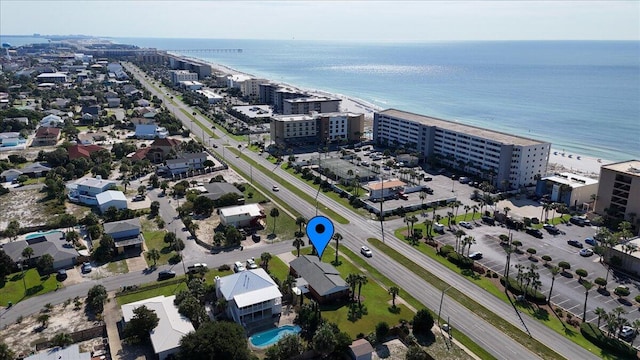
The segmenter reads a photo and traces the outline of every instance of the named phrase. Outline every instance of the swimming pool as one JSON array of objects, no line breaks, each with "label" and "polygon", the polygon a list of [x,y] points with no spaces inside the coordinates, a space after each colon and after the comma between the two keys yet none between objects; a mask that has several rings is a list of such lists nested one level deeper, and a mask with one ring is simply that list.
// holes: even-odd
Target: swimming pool
[{"label": "swimming pool", "polygon": [[39,237],[45,235],[51,234],[58,233],[62,234],[62,231],[56,230],[49,230],[51,231],[43,232],[33,233],[25,236],[25,239],[31,239]]},{"label": "swimming pool", "polygon": [[285,325],[280,327],[272,329],[257,333],[250,337],[250,342],[254,347],[262,348],[270,346],[278,342],[278,340],[286,335],[291,334],[295,334],[299,333],[302,329],[298,326],[290,325]]}]

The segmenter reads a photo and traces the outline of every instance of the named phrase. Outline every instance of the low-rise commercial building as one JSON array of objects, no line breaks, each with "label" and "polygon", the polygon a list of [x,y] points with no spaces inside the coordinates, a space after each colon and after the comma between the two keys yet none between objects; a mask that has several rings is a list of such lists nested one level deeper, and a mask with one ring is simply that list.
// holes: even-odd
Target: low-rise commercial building
[{"label": "low-rise commercial building", "polygon": [[564,204],[570,207],[578,207],[591,202],[591,197],[597,193],[598,185],[598,181],[581,175],[564,172],[544,177],[537,182],[536,187],[536,195],[541,196],[548,195],[551,201]]}]

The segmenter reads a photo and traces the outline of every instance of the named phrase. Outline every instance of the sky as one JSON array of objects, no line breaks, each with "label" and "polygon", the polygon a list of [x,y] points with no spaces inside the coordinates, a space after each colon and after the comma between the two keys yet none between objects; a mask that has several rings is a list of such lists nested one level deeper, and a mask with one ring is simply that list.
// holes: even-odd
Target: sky
[{"label": "sky", "polygon": [[54,35],[78,34],[109,37],[203,38],[230,39],[289,39],[312,40],[379,41],[533,40],[640,40],[640,1],[480,1],[306,1],[300,0],[278,1],[161,1],[145,0],[141,1],[91,0],[58,1],[0,0],[0,35],[23,35],[36,33]]}]

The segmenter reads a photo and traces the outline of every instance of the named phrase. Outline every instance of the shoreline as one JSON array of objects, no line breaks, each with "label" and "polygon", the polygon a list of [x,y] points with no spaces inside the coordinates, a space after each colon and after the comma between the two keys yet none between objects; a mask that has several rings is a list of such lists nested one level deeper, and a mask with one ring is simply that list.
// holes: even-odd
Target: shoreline
[{"label": "shoreline", "polygon": [[[604,159],[600,159],[590,156],[570,152],[557,148],[551,142],[551,147],[546,173],[548,175],[559,172],[568,172],[596,179],[598,179],[601,166],[617,162]],[[282,86],[322,96],[328,96],[341,99],[341,111],[357,113],[363,113],[365,116],[365,122],[372,121],[374,112],[384,110],[383,108],[361,99],[342,94],[333,93],[323,90],[306,88],[283,82],[266,79],[271,82]],[[258,76],[238,70],[226,65],[217,63],[192,56],[187,56],[177,53],[168,51],[167,53],[187,59],[205,63],[212,67],[212,72],[219,72],[229,75],[242,75],[259,78]]]}]

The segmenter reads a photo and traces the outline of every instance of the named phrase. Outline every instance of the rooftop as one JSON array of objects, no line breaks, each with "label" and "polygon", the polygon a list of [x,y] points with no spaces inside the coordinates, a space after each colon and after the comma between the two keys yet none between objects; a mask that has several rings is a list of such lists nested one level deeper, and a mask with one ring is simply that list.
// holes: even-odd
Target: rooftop
[{"label": "rooftop", "polygon": [[563,173],[559,173],[549,176],[544,177],[543,180],[551,181],[556,183],[568,185],[573,188],[577,188],[583,186],[597,184],[598,180],[575,174],[565,172]]},{"label": "rooftop", "polygon": [[245,214],[254,217],[263,216],[262,209],[258,204],[248,204],[244,205],[227,207],[219,209],[220,215],[227,217]]},{"label": "rooftop", "polygon": [[115,185],[116,181],[106,179],[87,177],[79,179],[74,183],[78,186],[84,186],[96,188],[103,188],[108,185]]},{"label": "rooftop", "polygon": [[273,120],[278,121],[288,122],[289,120],[290,122],[297,121],[302,121],[306,120],[309,121],[317,119],[313,116],[304,114],[297,114],[295,115],[277,115],[272,117]]},{"label": "rooftop", "polygon": [[621,162],[605,165],[600,168],[618,172],[626,174],[632,176],[640,177],[640,160],[631,160],[627,161]]},{"label": "rooftop", "polygon": [[300,277],[303,277],[314,290],[321,296],[328,295],[347,288],[348,286],[344,279],[342,279],[338,270],[330,264],[321,262],[316,256],[303,255],[290,262],[290,265]]},{"label": "rooftop", "polygon": [[490,139],[505,144],[511,144],[515,145],[526,146],[542,144],[546,144],[545,142],[504,133],[465,124],[460,123],[408,112],[395,109],[388,109],[377,113],[379,114],[408,120],[422,124],[456,132],[467,134],[486,139]]},{"label": "rooftop", "polygon": [[339,101],[341,101],[341,100],[337,98],[327,97],[320,97],[314,96],[316,97],[306,97],[290,99],[285,99],[284,102],[296,103],[317,102]]},{"label": "rooftop", "polygon": [[103,192],[96,195],[96,200],[98,204],[99,205],[107,203],[107,202],[115,200],[126,201],[126,197],[122,191],[113,190],[109,190]]},{"label": "rooftop", "polygon": [[108,234],[111,234],[119,232],[137,229],[141,229],[141,224],[139,218],[133,218],[133,219],[111,222],[103,224],[104,232]]},{"label": "rooftop", "polygon": [[282,297],[277,285],[274,281],[264,269],[259,268],[250,270],[242,271],[238,273],[222,277],[218,279],[220,292],[227,301],[234,300],[238,308],[240,308],[276,298]]},{"label": "rooftop", "polygon": [[376,190],[387,189],[397,187],[402,187],[406,186],[406,183],[402,181],[395,179],[396,180],[392,180],[384,182],[377,182],[379,181],[367,183],[367,187],[371,190]]}]

